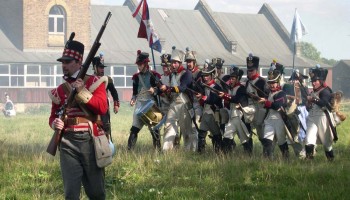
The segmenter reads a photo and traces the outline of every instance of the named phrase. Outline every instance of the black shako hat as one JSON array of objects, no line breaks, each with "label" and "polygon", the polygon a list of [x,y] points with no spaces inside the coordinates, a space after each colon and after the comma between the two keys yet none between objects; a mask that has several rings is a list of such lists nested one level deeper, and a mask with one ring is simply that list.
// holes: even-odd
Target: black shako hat
[{"label": "black shako hat", "polygon": [[328,70],[323,68],[316,68],[312,70],[313,75],[314,74],[311,78],[311,82],[313,82],[317,80],[326,81],[327,76],[328,72]]},{"label": "black shako hat", "polygon": [[94,57],[92,61],[93,67],[99,67],[101,68],[108,67],[104,65],[101,61],[101,57],[99,56],[95,56],[97,57]]},{"label": "black shako hat", "polygon": [[242,78],[242,77],[244,73],[243,70],[239,69],[239,68],[235,66],[231,68],[230,71],[231,71],[230,76],[232,77],[236,77],[238,81],[239,80]]},{"label": "black shako hat", "polygon": [[84,49],[84,45],[80,42],[72,40],[73,41],[67,41],[66,45],[63,52],[62,57],[58,58],[57,61],[61,62],[64,60],[74,60],[74,59],[78,61],[82,61],[83,57]]},{"label": "black shako hat", "polygon": [[161,60],[161,66],[169,66],[171,63],[171,54],[163,54],[160,56]]},{"label": "black shako hat", "polygon": [[259,65],[259,57],[255,56],[252,56],[254,55],[250,53],[248,57],[246,59],[247,66],[247,70],[249,70],[258,69]]},{"label": "black shako hat", "polygon": [[216,69],[214,65],[211,63],[210,63],[206,69],[205,67],[202,71],[202,75],[212,75],[210,74],[215,73],[215,69]]},{"label": "black shako hat", "polygon": [[281,72],[279,70],[275,69],[273,70],[268,72],[268,78],[267,83],[279,83],[281,78]]}]

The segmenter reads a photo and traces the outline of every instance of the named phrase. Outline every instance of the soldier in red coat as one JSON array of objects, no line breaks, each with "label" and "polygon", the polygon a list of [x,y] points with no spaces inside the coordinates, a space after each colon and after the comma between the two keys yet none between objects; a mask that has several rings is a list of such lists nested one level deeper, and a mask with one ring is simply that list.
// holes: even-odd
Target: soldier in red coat
[{"label": "soldier in red coat", "polygon": [[[49,124],[52,129],[62,130],[62,139],[59,147],[60,153],[60,165],[63,179],[65,199],[79,199],[80,195],[81,185],[82,183],[86,194],[91,199],[106,199],[104,177],[104,169],[98,167],[96,163],[95,152],[91,134],[98,134],[103,133],[102,127],[98,126],[98,115],[104,115],[107,111],[107,100],[104,80],[97,76],[85,76],[84,80],[76,78],[81,68],[84,50],[84,45],[77,41],[72,40],[67,42],[62,57],[56,60],[61,62],[65,82],[49,92],[52,103],[51,113],[49,119]],[[57,112],[66,100],[73,88],[77,93],[71,107],[66,109],[67,117],[63,122],[58,116]]]}]

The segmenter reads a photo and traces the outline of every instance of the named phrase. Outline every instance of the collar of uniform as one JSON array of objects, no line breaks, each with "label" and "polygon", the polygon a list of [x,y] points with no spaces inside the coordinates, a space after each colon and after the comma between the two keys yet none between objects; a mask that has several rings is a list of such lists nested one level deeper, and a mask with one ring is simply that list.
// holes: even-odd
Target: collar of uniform
[{"label": "collar of uniform", "polygon": [[258,78],[260,76],[257,72],[254,76],[252,76],[250,80],[254,80]]},{"label": "collar of uniform", "polygon": [[178,74],[182,72],[182,71],[186,69],[181,65],[178,69],[176,73]]},{"label": "collar of uniform", "polygon": [[64,80],[69,82],[70,81],[75,81],[80,71],[79,69],[78,71],[76,71],[73,75],[69,77],[70,76],[63,76],[63,78]]},{"label": "collar of uniform", "polygon": [[234,88],[238,86],[239,86],[243,85],[238,81],[233,87]]},{"label": "collar of uniform", "polygon": [[213,79],[207,84],[211,87],[215,85],[215,80]]},{"label": "collar of uniform", "polygon": [[271,89],[270,88],[271,92],[273,92],[273,93],[281,90],[281,86],[277,86],[275,89]]},{"label": "collar of uniform", "polygon": [[190,71],[193,73],[199,70],[200,69],[196,66]]}]

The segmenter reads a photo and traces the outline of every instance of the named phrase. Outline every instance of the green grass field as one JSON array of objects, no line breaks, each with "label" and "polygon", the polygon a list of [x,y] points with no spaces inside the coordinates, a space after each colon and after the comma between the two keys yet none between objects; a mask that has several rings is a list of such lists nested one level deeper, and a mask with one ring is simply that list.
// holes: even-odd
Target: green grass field
[{"label": "green grass field", "polygon": [[[112,114],[112,135],[117,148],[117,153],[112,164],[106,168],[107,199],[228,199],[326,199],[348,199],[347,195],[350,181],[350,138],[349,134],[350,122],[346,121],[338,127],[339,140],[334,146],[335,162],[328,162],[324,154],[323,147],[319,144],[315,159],[311,161],[301,160],[295,157],[290,147],[291,159],[288,161],[281,160],[279,148],[275,148],[275,158],[272,162],[261,157],[262,148],[258,140],[254,137],[254,155],[250,158],[243,156],[243,149],[241,145],[237,146],[235,152],[229,156],[218,156],[212,152],[211,144],[207,146],[207,153],[200,155],[194,152],[186,152],[181,149],[165,154],[155,152],[152,147],[151,137],[146,127],[142,129],[136,148],[132,153],[126,150],[127,141],[131,125],[133,108],[123,102],[120,112],[116,115]],[[59,165],[59,156],[53,157],[46,153],[46,148],[53,132],[48,126],[49,106],[42,106],[41,108],[31,110],[30,113],[20,114],[13,118],[6,118],[0,115],[0,199],[64,199],[62,182]],[[81,199],[87,199],[84,193]]]}]

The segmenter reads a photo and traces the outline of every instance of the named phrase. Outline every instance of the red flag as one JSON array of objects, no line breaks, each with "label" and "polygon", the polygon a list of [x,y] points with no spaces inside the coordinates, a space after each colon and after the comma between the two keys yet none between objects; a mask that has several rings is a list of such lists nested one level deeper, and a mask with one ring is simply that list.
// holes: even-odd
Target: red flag
[{"label": "red flag", "polygon": [[132,16],[135,17],[138,13],[142,4],[143,0],[141,0],[139,4],[135,9],[133,12]]},{"label": "red flag", "polygon": [[135,17],[139,11],[141,7],[142,2],[143,3],[141,20],[138,34],[138,38],[144,38],[148,40],[149,44],[150,47],[159,52],[161,52],[162,48],[160,43],[159,38],[154,29],[153,24],[150,18],[149,13],[148,5],[146,0],[141,0],[139,4],[133,13],[133,15],[131,16]]}]

